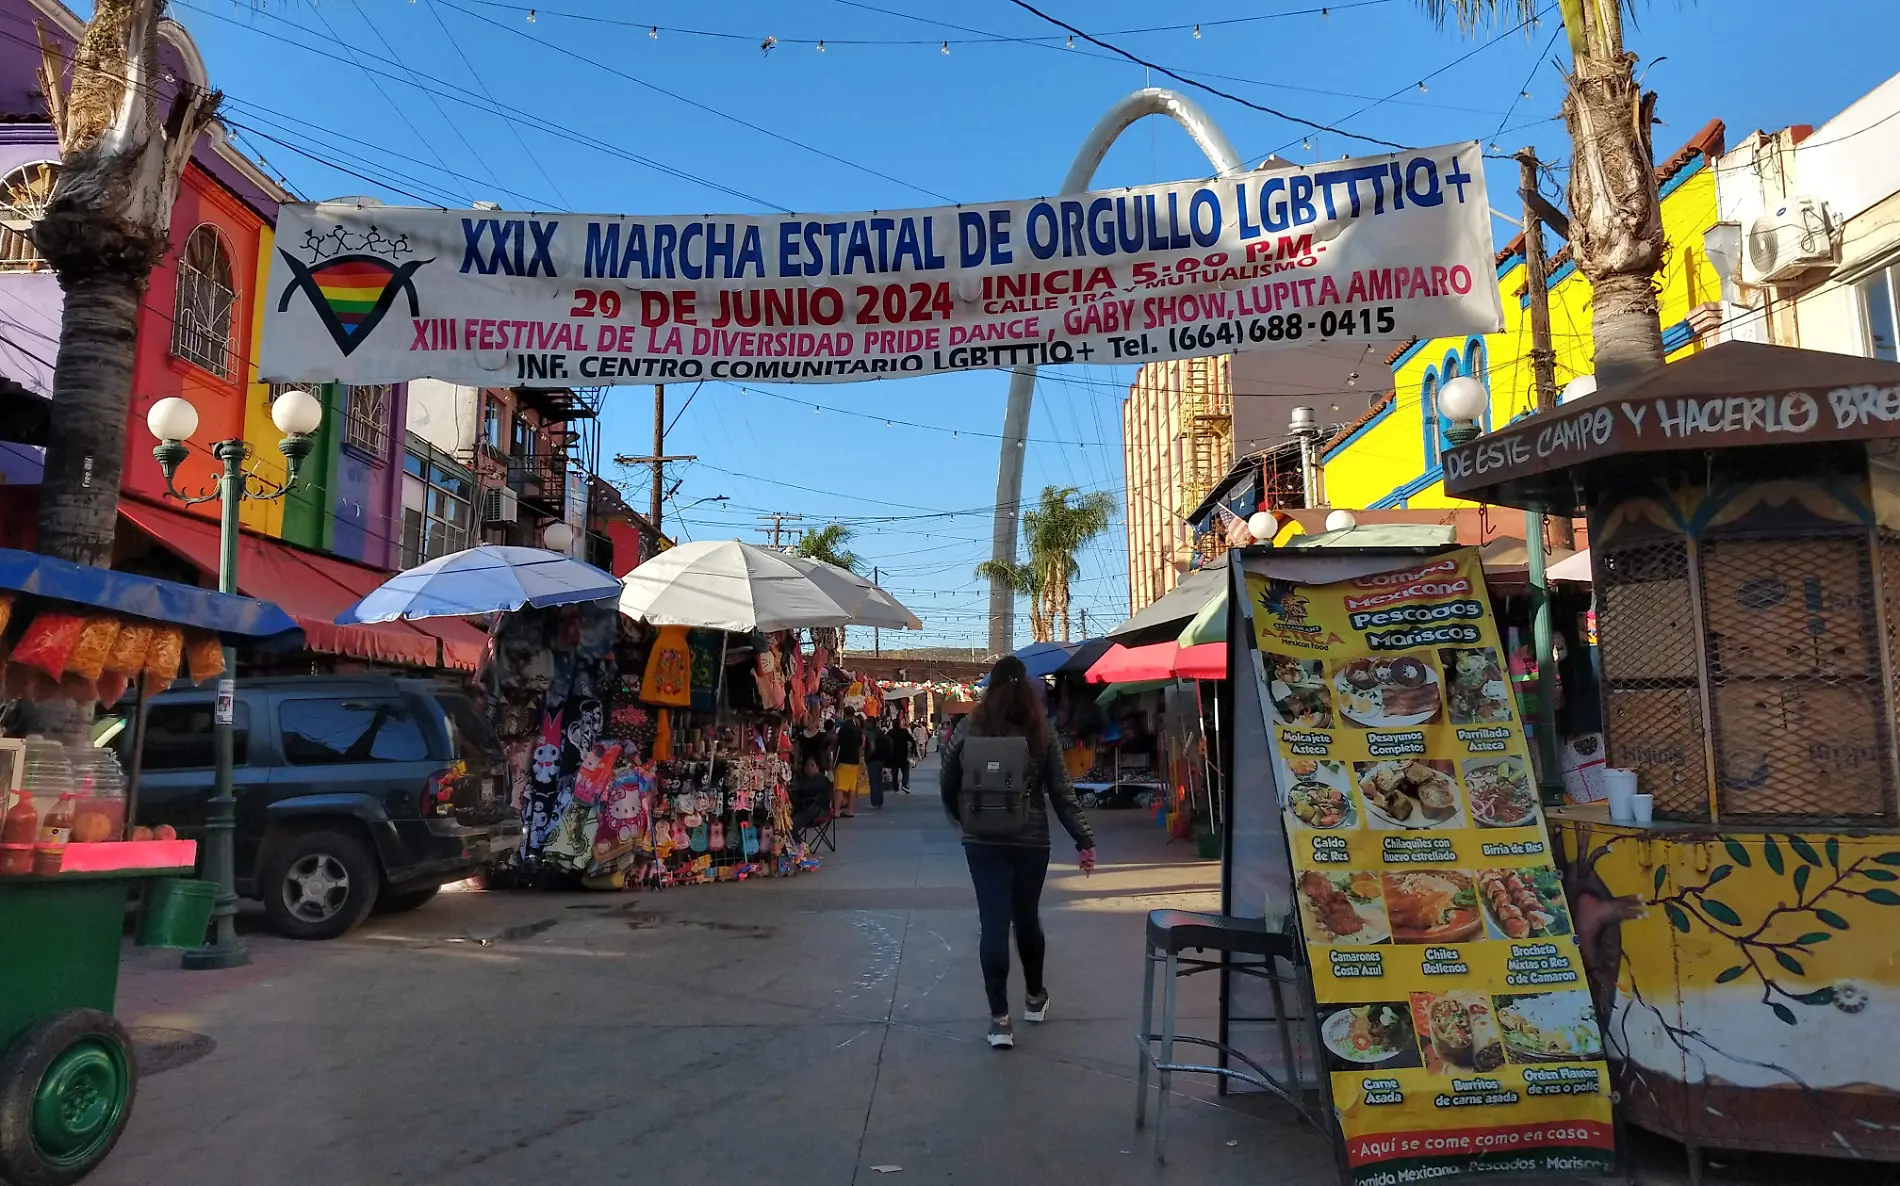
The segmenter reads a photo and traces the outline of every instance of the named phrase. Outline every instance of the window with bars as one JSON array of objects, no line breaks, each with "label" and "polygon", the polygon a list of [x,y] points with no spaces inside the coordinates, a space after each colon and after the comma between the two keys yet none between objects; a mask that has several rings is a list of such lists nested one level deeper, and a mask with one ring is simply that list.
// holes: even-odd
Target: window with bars
[{"label": "window with bars", "polygon": [[41,161],[22,165],[0,178],[0,272],[37,272],[47,270],[49,266],[30,237],[31,226],[43,215],[58,175],[59,166],[55,161]]},{"label": "window with bars", "polygon": [[172,354],[225,379],[233,376],[231,353],[236,293],[231,255],[214,227],[203,225],[192,232],[180,257],[173,320]]},{"label": "window with bars", "polygon": [[352,386],[347,389],[344,442],[368,453],[373,457],[381,458],[387,450],[391,417],[391,386],[387,384]]}]

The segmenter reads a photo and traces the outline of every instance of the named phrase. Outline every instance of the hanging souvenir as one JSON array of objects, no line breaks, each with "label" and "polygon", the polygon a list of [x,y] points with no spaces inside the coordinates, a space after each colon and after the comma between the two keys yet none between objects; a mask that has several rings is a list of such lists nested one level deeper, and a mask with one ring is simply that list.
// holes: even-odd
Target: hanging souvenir
[{"label": "hanging souvenir", "polygon": [[574,794],[576,801],[586,805],[598,802],[614,777],[615,764],[623,748],[619,743],[603,743],[595,742],[584,757],[576,778]]},{"label": "hanging souvenir", "polygon": [[704,819],[696,816],[691,818],[698,820],[689,830],[689,844],[692,852],[697,853],[707,852],[709,841],[708,827]]},{"label": "hanging souvenir", "polygon": [[559,796],[559,778],[563,736],[561,715],[543,713],[541,734],[532,751],[527,795],[523,803],[523,853],[528,856],[538,853],[557,823],[556,806]]},{"label": "hanging souvenir", "polygon": [[649,657],[642,684],[641,697],[647,703],[686,708],[691,702],[692,659],[686,627],[667,626],[660,628]]},{"label": "hanging souvenir", "polygon": [[725,848],[725,826],[723,820],[716,820],[710,825],[709,849],[714,852],[722,852]]},{"label": "hanging souvenir", "polygon": [[743,857],[749,860],[757,856],[760,845],[758,832],[750,821],[746,821],[739,824],[740,847]]}]

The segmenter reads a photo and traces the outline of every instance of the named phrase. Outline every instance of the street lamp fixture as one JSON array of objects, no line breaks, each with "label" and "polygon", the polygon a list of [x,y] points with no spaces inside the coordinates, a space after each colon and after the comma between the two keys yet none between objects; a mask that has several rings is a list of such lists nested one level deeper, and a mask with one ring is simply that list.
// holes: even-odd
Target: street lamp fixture
[{"label": "street lamp fixture", "polygon": [[574,532],[567,523],[560,521],[551,522],[543,531],[542,538],[544,546],[551,551],[566,553],[574,541]]},{"label": "street lamp fixture", "polygon": [[[189,454],[186,443],[199,429],[199,413],[189,401],[178,396],[160,399],[148,410],[147,427],[159,442],[152,451],[163,472],[168,496],[186,505],[221,500],[219,591],[235,594],[241,502],[248,500],[281,500],[296,486],[302,463],[313,450],[312,435],[322,422],[322,404],[307,391],[294,389],[278,395],[271,408],[273,423],[285,434],[278,446],[288,465],[287,481],[279,484],[245,472],[242,466],[250,451],[244,439],[216,441],[210,451],[225,466],[214,487],[195,494],[182,493],[175,484],[176,471]],[[219,886],[212,914],[212,937],[206,945],[183,953],[183,967],[196,971],[246,965],[250,955],[235,931],[234,810],[232,779],[234,762],[235,652],[228,646],[224,650],[224,675],[220,676],[214,724],[215,790],[207,805],[205,875]]]},{"label": "street lamp fixture", "polygon": [[1482,431],[1480,422],[1489,403],[1489,392],[1482,382],[1470,376],[1458,376],[1446,382],[1439,394],[1438,411],[1452,423],[1445,431],[1446,439],[1455,444],[1462,444],[1476,438]]}]

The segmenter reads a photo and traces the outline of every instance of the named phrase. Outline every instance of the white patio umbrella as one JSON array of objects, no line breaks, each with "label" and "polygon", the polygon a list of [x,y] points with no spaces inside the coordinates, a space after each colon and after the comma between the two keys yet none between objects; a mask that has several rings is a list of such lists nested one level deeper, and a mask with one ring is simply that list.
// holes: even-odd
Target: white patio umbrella
[{"label": "white patio umbrella", "polygon": [[853,622],[850,609],[832,596],[786,555],[736,540],[695,542],[679,545],[639,565],[625,576],[618,607],[624,614],[656,624],[739,631],[845,626]]},{"label": "white patio umbrella", "polygon": [[835,600],[849,607],[852,616],[849,624],[864,627],[918,630],[923,628],[922,621],[893,597],[871,581],[846,569],[813,559],[794,555],[785,555],[786,560],[803,571]]}]

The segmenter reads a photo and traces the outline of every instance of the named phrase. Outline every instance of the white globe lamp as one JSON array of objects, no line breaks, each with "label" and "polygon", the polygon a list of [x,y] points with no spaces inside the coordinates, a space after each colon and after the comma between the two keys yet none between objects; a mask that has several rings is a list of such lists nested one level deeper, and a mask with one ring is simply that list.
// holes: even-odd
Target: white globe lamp
[{"label": "white globe lamp", "polygon": [[547,549],[557,552],[566,553],[574,541],[574,533],[571,527],[564,522],[557,521],[550,524],[542,533],[542,540]]},{"label": "white globe lamp", "polygon": [[1598,388],[1597,380],[1594,374],[1584,374],[1575,377],[1567,383],[1560,394],[1559,403],[1566,403],[1595,394]]},{"label": "white globe lamp", "polygon": [[154,402],[148,411],[147,426],[152,435],[160,441],[168,443],[188,440],[197,430],[199,423],[199,414],[189,401],[181,397],[167,397]]},{"label": "white globe lamp", "polygon": [[1482,382],[1470,376],[1458,376],[1445,383],[1439,394],[1438,407],[1440,414],[1452,422],[1446,433],[1447,438],[1455,444],[1461,444],[1475,438],[1480,432],[1480,422],[1489,403],[1489,392]]},{"label": "white globe lamp", "polygon": [[1251,515],[1247,521],[1247,529],[1257,542],[1269,542],[1278,532],[1278,522],[1270,512],[1261,511]]},{"label": "white globe lamp", "polygon": [[1351,511],[1343,509],[1335,509],[1328,514],[1325,521],[1325,528],[1327,532],[1347,530],[1356,526],[1356,518]]},{"label": "white globe lamp", "polygon": [[300,389],[290,389],[280,394],[271,404],[271,417],[278,430],[288,435],[307,435],[316,431],[322,420],[322,405],[310,392]]}]

